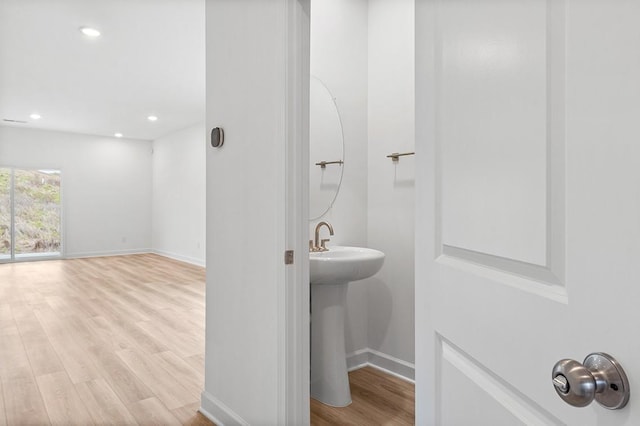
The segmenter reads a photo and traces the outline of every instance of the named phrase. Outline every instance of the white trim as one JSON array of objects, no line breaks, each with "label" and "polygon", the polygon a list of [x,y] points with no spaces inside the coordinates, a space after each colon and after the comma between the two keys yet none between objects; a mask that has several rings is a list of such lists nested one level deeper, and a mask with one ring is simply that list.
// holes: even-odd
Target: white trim
[{"label": "white trim", "polygon": [[365,348],[351,353],[347,355],[347,363],[348,371],[353,371],[368,366],[372,367],[409,382],[415,383],[415,364],[399,359],[387,354],[369,348]]},{"label": "white trim", "polygon": [[[489,279],[531,294],[564,304],[568,304],[568,295],[566,287],[556,284],[548,284],[537,279],[522,275],[518,275],[512,272],[495,268],[472,260],[450,255],[445,253],[439,256],[436,260],[437,263],[465,271],[477,276]],[[547,270],[547,274],[551,275],[551,272]]]},{"label": "white trim", "polygon": [[369,364],[368,366],[400,379],[415,385],[415,380],[390,370],[386,369],[374,364]]},{"label": "white trim", "polygon": [[174,253],[156,249],[151,249],[150,252],[158,255],[176,260],[198,266],[205,267],[206,263],[205,259],[195,258]]},{"label": "white trim", "polygon": [[441,240],[440,228],[437,224],[438,195],[436,189],[439,184],[436,159],[439,155],[435,142],[437,138],[436,113],[436,102],[439,91],[436,84],[437,74],[434,64],[438,56],[437,23],[436,15],[438,0],[415,1],[415,116],[421,118],[415,120],[415,148],[416,156],[415,179],[415,216],[414,220],[415,232],[415,351],[416,375],[415,398],[415,424],[430,426],[440,425],[439,408],[441,404],[441,395],[437,392],[436,385],[440,379],[439,360],[436,355],[438,349],[433,319],[434,283],[440,279],[435,270],[435,260],[439,255],[435,242]]},{"label": "white trim", "polygon": [[129,249],[127,250],[101,251],[72,253],[62,256],[56,256],[44,257],[36,260],[61,259],[70,259],[83,258],[100,257],[119,256],[137,254],[154,254],[168,258],[197,266],[204,267],[206,266],[205,261],[203,260],[155,249]]},{"label": "white trim", "polygon": [[131,249],[123,250],[103,251],[85,252],[71,253],[67,253],[60,258],[64,259],[85,258],[94,257],[98,257],[115,256],[135,254],[148,254],[152,252],[151,249],[145,248],[143,249]]},{"label": "white trim", "polygon": [[370,353],[368,348],[358,350],[351,353],[347,354],[347,368],[349,372],[365,367],[369,365]]},{"label": "white trim", "polygon": [[217,426],[234,425],[239,425],[248,426],[249,424],[236,413],[223,403],[204,390],[201,394],[201,408],[199,409],[200,413],[216,424]]},{"label": "white trim", "polygon": [[279,399],[282,403],[278,415],[280,425],[305,425],[310,423],[310,385],[309,380],[310,362],[309,355],[310,351],[309,304],[310,297],[308,253],[308,233],[309,201],[308,197],[309,179],[309,143],[308,138],[309,126],[308,107],[310,68],[310,4],[308,0],[285,0],[285,65],[286,73],[284,77],[285,99],[284,115],[286,147],[284,162],[285,203],[283,215],[285,232],[283,249],[294,251],[294,263],[284,267],[284,286],[280,297],[279,336],[282,352],[279,357]]}]

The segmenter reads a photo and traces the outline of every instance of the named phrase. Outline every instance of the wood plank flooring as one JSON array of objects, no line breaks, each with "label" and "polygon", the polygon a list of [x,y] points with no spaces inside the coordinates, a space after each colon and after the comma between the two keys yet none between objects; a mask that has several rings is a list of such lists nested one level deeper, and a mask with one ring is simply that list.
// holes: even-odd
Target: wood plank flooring
[{"label": "wood plank flooring", "polygon": [[212,425],[197,412],[204,378],[204,333],[205,269],[151,254],[125,256],[6,264],[0,264],[0,382],[2,393],[0,400],[0,425],[87,425],[96,424],[119,425]]},{"label": "wood plank flooring", "polygon": [[[203,387],[204,363],[205,270],[201,268],[152,254],[0,264],[0,425],[176,425],[209,426],[214,425],[197,412]],[[414,423],[414,396],[413,385],[369,367],[350,373],[353,404],[345,408],[333,408],[311,400],[311,425],[409,425]]]},{"label": "wood plank flooring", "polygon": [[371,367],[365,367],[349,373],[349,377],[352,400],[352,404],[346,407],[336,408],[325,405],[311,398],[311,425],[316,426],[343,425],[386,425],[390,426],[415,425],[415,411],[414,407],[415,393],[413,384],[382,372]]}]

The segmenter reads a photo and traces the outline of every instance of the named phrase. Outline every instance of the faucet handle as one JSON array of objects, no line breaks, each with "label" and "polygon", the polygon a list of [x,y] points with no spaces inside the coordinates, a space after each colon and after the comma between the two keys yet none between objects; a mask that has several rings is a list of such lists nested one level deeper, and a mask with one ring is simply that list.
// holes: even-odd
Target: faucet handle
[{"label": "faucet handle", "polygon": [[315,250],[314,243],[313,245],[313,240],[309,240],[309,250],[310,252],[314,252]]},{"label": "faucet handle", "polygon": [[330,241],[330,239],[323,239],[322,238],[320,247],[322,251],[326,251],[330,250],[325,247],[326,242]]}]

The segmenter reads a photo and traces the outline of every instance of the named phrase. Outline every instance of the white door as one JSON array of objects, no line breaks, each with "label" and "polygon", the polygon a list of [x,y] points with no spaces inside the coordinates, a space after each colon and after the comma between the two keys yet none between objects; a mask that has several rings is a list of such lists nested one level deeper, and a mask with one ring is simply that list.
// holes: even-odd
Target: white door
[{"label": "white door", "polygon": [[[308,137],[303,130],[308,128],[309,40],[309,2],[294,0],[206,0],[207,96],[206,114],[207,132],[219,126],[224,131],[224,143],[219,147],[211,146],[211,136],[207,135],[207,254],[205,388],[202,394],[202,411],[217,424],[296,425],[309,423],[309,300],[307,235],[308,229],[308,179],[300,178],[308,174]],[[286,250],[294,250],[293,264],[285,264]]]},{"label": "white door", "polygon": [[[417,86],[417,245],[416,250],[417,424],[470,425],[563,424],[574,425],[640,425],[640,192],[640,0],[426,0],[417,2],[416,40]],[[631,397],[625,409],[609,410],[594,402],[584,408],[571,407],[558,396],[552,383],[551,369],[558,360],[569,357],[580,362],[591,352],[606,352],[616,358],[630,379]]]}]

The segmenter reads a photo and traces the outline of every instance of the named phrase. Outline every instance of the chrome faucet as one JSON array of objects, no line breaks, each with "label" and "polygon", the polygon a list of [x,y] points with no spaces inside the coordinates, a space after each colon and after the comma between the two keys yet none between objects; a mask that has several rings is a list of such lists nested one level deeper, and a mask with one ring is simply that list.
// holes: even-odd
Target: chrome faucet
[{"label": "chrome faucet", "polygon": [[320,239],[320,230],[322,226],[326,226],[328,228],[330,236],[334,236],[334,231],[332,226],[327,222],[323,221],[318,223],[315,229],[315,238],[313,242],[310,239],[309,244],[309,250],[312,252],[322,252],[330,250],[325,246],[329,239]]}]

